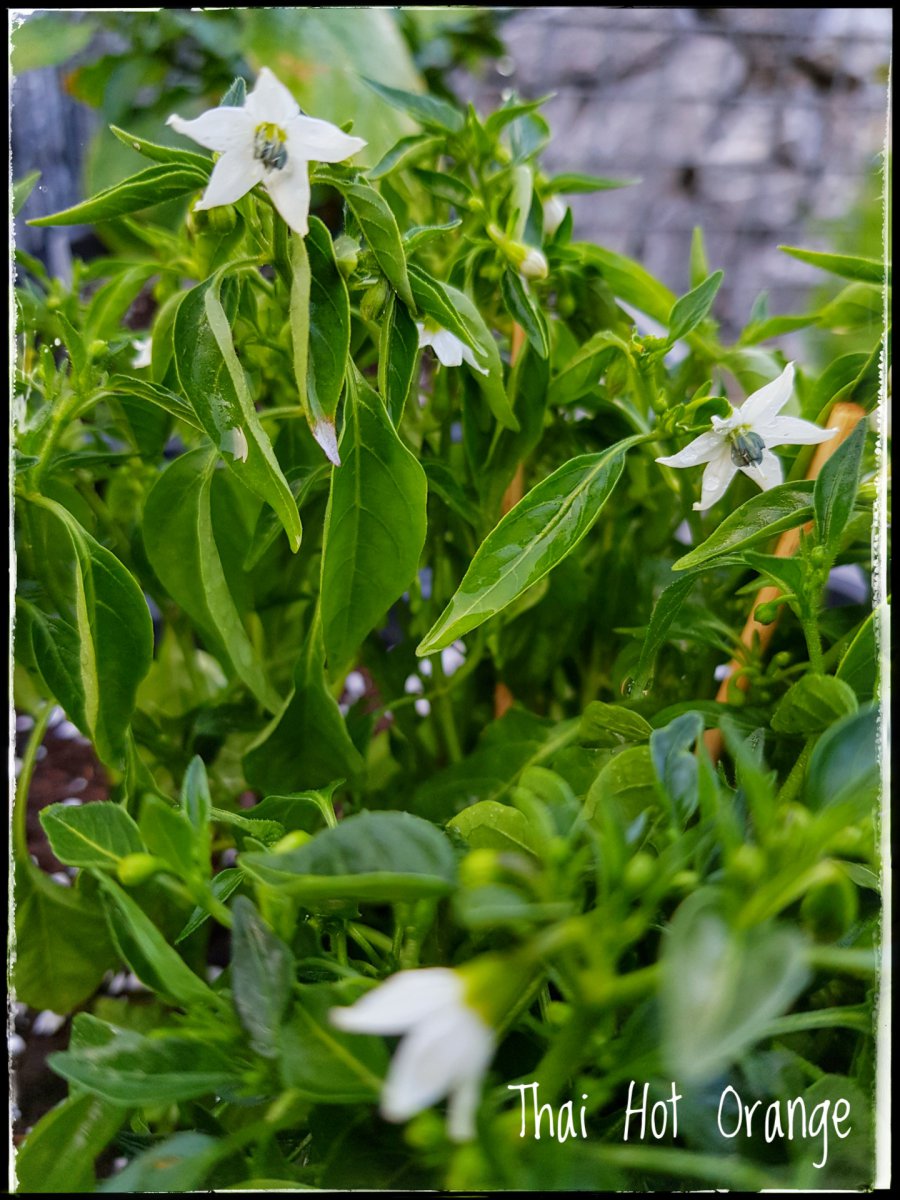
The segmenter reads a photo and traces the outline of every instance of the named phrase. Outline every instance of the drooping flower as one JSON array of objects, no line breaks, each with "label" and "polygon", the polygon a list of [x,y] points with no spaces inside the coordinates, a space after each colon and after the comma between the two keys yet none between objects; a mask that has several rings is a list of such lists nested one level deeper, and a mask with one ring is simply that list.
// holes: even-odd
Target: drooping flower
[{"label": "drooping flower", "polygon": [[657,463],[678,468],[706,464],[702,482],[701,500],[692,506],[697,511],[707,510],[722,497],[739,470],[765,491],[784,481],[781,460],[771,451],[775,447],[787,444],[818,444],[833,437],[837,429],[823,429],[811,422],[795,417],[778,415],[791,396],[793,389],[794,367],[790,362],[780,376],[751,395],[726,418],[712,417],[712,430],[702,434],[675,455],[656,458]]},{"label": "drooping flower", "polygon": [[434,324],[417,322],[417,328],[419,336],[419,348],[432,347],[439,361],[445,366],[459,366],[464,362],[478,372],[484,375],[489,373],[488,368],[480,366],[471,348],[453,333]]},{"label": "drooping flower", "polygon": [[353,155],[367,145],[363,139],[346,134],[331,123],[304,115],[288,90],[267,68],[263,68],[243,107],[219,106],[190,121],[172,114],[166,124],[219,155],[205,192],[194,208],[201,210],[235,203],[258,183],[263,183],[288,226],[303,237],[307,233],[310,196],[309,161],[339,162]]},{"label": "drooping flower", "polygon": [[449,1095],[448,1134],[455,1141],[466,1141],[474,1137],[474,1116],[479,1097],[481,1082],[495,1050],[496,1032],[470,1002],[464,970],[438,967],[401,971],[348,1007],[330,1009],[330,1021],[346,1032],[404,1036],[392,1060],[382,1093],[380,1111],[385,1120],[401,1122]]}]

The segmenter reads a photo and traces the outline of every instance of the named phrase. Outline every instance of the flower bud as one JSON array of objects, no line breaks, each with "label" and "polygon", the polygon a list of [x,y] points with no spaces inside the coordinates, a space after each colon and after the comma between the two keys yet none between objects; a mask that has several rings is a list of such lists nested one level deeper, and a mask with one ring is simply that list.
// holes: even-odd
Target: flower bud
[{"label": "flower bud", "polygon": [[547,236],[552,237],[564,220],[568,209],[564,202],[557,195],[550,195],[543,203],[543,223],[544,231]]},{"label": "flower bud", "polygon": [[360,303],[360,313],[364,321],[371,322],[377,320],[387,300],[388,294],[388,281],[382,277],[365,292]]},{"label": "flower bud", "polygon": [[627,894],[631,896],[639,895],[649,887],[658,873],[658,862],[652,855],[639,851],[628,863],[623,874],[623,886]]},{"label": "flower bud", "polygon": [[755,620],[762,625],[768,625],[777,620],[783,599],[776,599],[758,605],[753,614]]},{"label": "flower bud", "polygon": [[459,874],[460,882],[463,887],[471,889],[490,884],[496,882],[501,871],[497,850],[485,848],[471,850],[460,863]]},{"label": "flower bud", "polygon": [[357,267],[360,248],[360,243],[355,239],[345,234],[337,238],[333,245],[338,268],[345,280],[350,277]]},{"label": "flower bud", "polygon": [[277,854],[285,853],[299,848],[307,843],[311,840],[311,836],[308,832],[301,830],[295,830],[289,832],[283,837],[271,848],[271,852]]},{"label": "flower bud", "polygon": [[519,265],[520,273],[526,278],[539,280],[546,279],[549,272],[549,268],[546,258],[541,251],[534,248],[528,248],[527,252]]},{"label": "flower bud", "polygon": [[117,874],[120,882],[126,886],[135,886],[145,881],[162,870],[166,870],[166,864],[160,859],[150,854],[141,852],[129,854],[120,859],[117,865]]}]

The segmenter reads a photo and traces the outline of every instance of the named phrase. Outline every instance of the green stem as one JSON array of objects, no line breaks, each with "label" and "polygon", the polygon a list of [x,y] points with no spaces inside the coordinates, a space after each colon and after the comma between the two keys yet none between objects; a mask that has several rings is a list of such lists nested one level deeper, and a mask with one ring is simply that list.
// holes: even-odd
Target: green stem
[{"label": "green stem", "polygon": [[27,833],[27,799],[39,749],[42,743],[54,706],[53,702],[48,702],[36,719],[22,762],[15,793],[13,818],[13,837],[14,855],[16,860],[26,864],[30,862],[28,850]]}]

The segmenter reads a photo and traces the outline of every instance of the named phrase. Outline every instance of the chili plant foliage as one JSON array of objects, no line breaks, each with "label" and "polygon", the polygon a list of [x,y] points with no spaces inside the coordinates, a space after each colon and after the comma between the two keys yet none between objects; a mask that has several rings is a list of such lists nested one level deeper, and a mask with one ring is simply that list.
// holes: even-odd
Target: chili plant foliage
[{"label": "chili plant foliage", "polygon": [[[37,719],[19,777],[15,816],[15,985],[20,1001],[73,1016],[68,1048],[49,1060],[71,1091],[27,1136],[17,1162],[24,1190],[72,1189],[163,1190],[220,1187],[620,1188],[865,1186],[872,1181],[873,1034],[879,918],[876,620],[868,594],[827,602],[840,576],[869,578],[875,462],[882,272],[877,262],[804,252],[803,258],[851,281],[821,312],[771,317],[760,304],[736,343],[723,342],[713,314],[722,272],[710,269],[698,231],[684,296],[675,296],[634,261],[576,239],[564,195],[616,187],[617,181],[540,171],[548,130],[538,102],[512,99],[485,118],[438,98],[372,85],[415,129],[366,169],[355,162],[361,139],[304,116],[269,72],[263,104],[238,80],[219,109],[175,126],[202,144],[172,148],[115,130],[136,155],[132,177],[40,223],[115,223],[120,254],[77,265],[70,288],[20,253],[15,473],[17,704]],[[57,704],[91,742],[110,782],[109,801],[41,811],[51,849],[76,875],[64,888],[28,859],[25,797],[50,709]],[[836,354],[819,376],[772,347],[802,325],[870,333],[870,350]],[[717,1109],[729,1086],[747,1107],[801,1102],[811,1115],[803,1137],[735,1128]],[[631,1091],[662,1099],[680,1093],[678,1130],[624,1140]],[[108,968],[132,971],[144,988],[131,1002],[99,992]],[[175,231],[153,220],[153,205],[181,198],[194,208]],[[94,1161],[106,1148],[129,1161],[114,1179],[95,1186]],[[531,1099],[559,1116],[537,1139]],[[152,297],[152,324],[135,329],[137,297]],[[739,634],[761,588],[755,639]],[[729,685],[716,699],[717,668],[734,658]],[[843,1100],[851,1117],[828,1137]]]}]

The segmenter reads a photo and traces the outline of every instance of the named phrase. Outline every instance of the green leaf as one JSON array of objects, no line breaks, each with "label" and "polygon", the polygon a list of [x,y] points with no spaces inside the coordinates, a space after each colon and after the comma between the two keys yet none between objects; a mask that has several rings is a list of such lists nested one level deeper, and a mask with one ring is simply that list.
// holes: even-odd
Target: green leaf
[{"label": "green leaf", "polygon": [[622,352],[630,362],[631,353],[627,342],[614,332],[603,330],[594,335],[568,359],[562,369],[551,381],[548,401],[552,406],[570,404],[598,385],[603,366],[618,352]]},{"label": "green leaf", "polygon": [[[366,173],[370,180],[377,180],[397,170],[405,169],[423,157],[436,154],[443,148],[445,140],[443,137],[431,137],[419,135],[414,135],[402,138],[389,149],[374,167]],[[410,248],[407,241],[407,253]]]},{"label": "green leaf", "polygon": [[784,483],[752,497],[727,516],[707,540],[684,555],[673,564],[673,570],[680,571],[689,570],[708,563],[721,556],[731,554],[745,547],[806,522],[813,515],[812,495],[815,483],[805,480]]},{"label": "green leaf", "polygon": [[416,305],[438,325],[452,333],[472,349],[480,359],[484,357],[477,339],[464,321],[451,297],[447,286],[416,265],[409,264],[409,277]]},{"label": "green leaf", "polygon": [[569,461],[529,492],[499,523],[482,543],[449,605],[415,651],[420,657],[442,648],[502,610],[564,559],[588,533],[622,473],[626,451],[640,439],[630,437],[599,453],[580,456]]},{"label": "green leaf", "polygon": [[846,716],[831,726],[817,742],[810,757],[804,793],[805,800],[810,809],[818,811],[850,802],[861,817],[867,815],[875,805],[881,785],[876,707],[868,706]]},{"label": "green leaf", "polygon": [[233,1060],[221,1050],[197,1038],[168,1036],[152,1037],[108,1026],[112,1036],[102,1044],[86,1045],[51,1055],[48,1061],[54,1071],[79,1087],[113,1103],[130,1106],[166,1104],[220,1092],[235,1086],[236,1074]]},{"label": "green leaf", "polygon": [[[519,425],[518,430],[496,427],[484,470],[477,477],[477,484],[481,493],[485,511],[493,514],[500,510],[504,492],[513,479],[520,465],[526,462],[537,446],[543,434],[548,398],[549,360],[538,357],[530,345],[526,345],[518,357],[509,378],[509,393]],[[483,527],[480,521],[475,524],[480,532]]]},{"label": "green leaf", "polygon": [[101,886],[111,932],[121,956],[138,978],[150,989],[184,1007],[199,1005],[207,1007],[219,1007],[220,1001],[208,986],[187,965],[176,951],[170,946],[161,932],[133,899],[108,877],[99,874],[98,879]]},{"label": "green leaf", "polygon": [[276,1057],[279,1052],[281,1024],[291,997],[295,976],[294,960],[290,950],[269,928],[248,898],[239,896],[233,906],[234,922],[231,941],[231,980],[233,999],[242,1024],[247,1031],[254,1049],[265,1057]]},{"label": "green leaf", "polygon": [[490,136],[495,137],[509,124],[523,117],[535,112],[552,98],[552,93],[532,100],[520,101],[513,97],[509,98],[497,109],[488,115],[484,122],[484,130]]},{"label": "green leaf", "polygon": [[455,858],[448,840],[433,824],[406,812],[361,812],[318,834],[303,846],[282,854],[246,853],[240,856],[240,866],[252,876],[306,902],[339,899],[366,901],[395,901],[450,893],[455,883]]},{"label": "green leaf", "polygon": [[46,581],[58,610],[49,614],[27,604],[31,619],[31,640],[37,662],[44,680],[69,717],[92,742],[100,760],[116,768],[122,764],[126,735],[135,705],[138,685],[150,669],[152,658],[152,621],[141,587],[119,560],[88,533],[67,509],[48,497],[32,497],[28,526],[46,552],[53,553],[52,581]]},{"label": "green leaf", "polygon": [[529,294],[523,281],[518,274],[510,270],[506,270],[501,278],[501,291],[507,312],[522,326],[531,345],[541,358],[547,358],[549,354],[549,336],[546,321],[540,308]]},{"label": "green leaf", "polygon": [[[310,280],[309,299],[309,352],[305,385],[298,379],[302,403],[307,410],[307,417],[314,435],[322,422],[331,427],[331,438],[337,441],[334,429],[337,408],[343,387],[350,341],[350,307],[346,284],[337,265],[330,233],[319,219],[311,216],[305,244],[309,259]],[[294,237],[294,242],[304,240]]]},{"label": "green leaf", "polygon": [[202,189],[208,183],[208,173],[192,166],[166,164],[148,168],[81,203],[56,213],[30,220],[28,225],[39,226],[91,224],[111,219],[174,199]]},{"label": "green leaf", "polygon": [[379,193],[367,183],[360,179],[350,180],[321,170],[316,173],[315,181],[328,184],[341,192],[358,223],[379,266],[402,300],[411,307],[415,307],[408,274],[405,252],[396,219],[391,209]]},{"label": "green leaf", "polygon": [[327,686],[324,669],[324,647],[320,620],[316,619],[305,640],[294,670],[292,691],[276,716],[247,750],[243,759],[243,769],[249,783],[264,794],[285,793],[324,786],[338,776],[353,778],[363,769],[363,761],[349,735],[337,703]]},{"label": "green leaf", "polygon": [[191,407],[179,396],[162,385],[128,376],[116,375],[109,380],[104,390],[112,394],[120,395],[141,404],[151,404],[187,423],[199,432],[203,432],[202,423]]},{"label": "green leaf", "polygon": [[649,741],[651,757],[657,778],[674,817],[680,826],[684,825],[696,809],[698,800],[698,760],[692,749],[704,728],[703,716],[696,712],[687,712],[674,719],[667,727],[652,730]]},{"label": "green leaf", "polygon": [[194,837],[198,864],[208,872],[211,837],[212,804],[205,765],[200,755],[194,755],[183,778],[180,797],[181,807],[194,831]]},{"label": "green leaf", "polygon": [[466,293],[445,283],[444,288],[446,296],[454,307],[467,333],[465,340],[474,345],[476,356],[487,368],[487,374],[475,373],[476,380],[493,414],[500,424],[512,430],[518,430],[518,423],[504,385],[502,363],[497,345],[478,308]]},{"label": "green leaf", "polygon": [[474,191],[463,181],[451,175],[419,168],[415,168],[413,174],[434,197],[439,198],[456,207],[465,210],[474,196]]},{"label": "green leaf", "polygon": [[280,702],[267,679],[243,624],[227,582],[213,527],[210,491],[218,456],[202,448],[179,456],[164,470],[147,496],[144,512],[143,539],[148,561],[168,593],[187,613],[209,643],[265,707],[275,712]]},{"label": "green leaf", "polygon": [[97,1190],[102,1193],[194,1192],[198,1190],[218,1158],[231,1150],[227,1142],[218,1141],[205,1134],[192,1131],[173,1134],[139,1154],[121,1171],[103,1182]]},{"label": "green leaf", "polygon": [[771,728],[780,733],[806,736],[823,731],[840,718],[857,711],[858,705],[855,693],[848,684],[837,678],[817,673],[809,673],[797,681],[781,699],[771,719]]},{"label": "green leaf", "polygon": [[866,434],[866,420],[860,419],[850,435],[825,462],[815,482],[813,498],[817,533],[820,542],[833,557],[839,549],[841,536],[853,510],[858,489]]},{"label": "green leaf", "polygon": [[627,835],[629,827],[642,829],[641,816],[647,809],[658,807],[657,780],[649,747],[642,745],[629,747],[615,754],[600,770],[585,799],[584,816],[602,831],[608,829],[607,817],[617,818],[623,833]]},{"label": "green leaf", "polygon": [[675,295],[635,261],[608,249],[594,246],[588,243],[573,244],[572,249],[583,257],[584,261],[589,262],[598,267],[615,295],[664,325],[668,325],[670,315],[676,300]]},{"label": "green leaf", "polygon": [[589,744],[610,744],[607,734],[611,734],[628,742],[645,742],[653,731],[653,727],[639,714],[622,706],[593,700],[587,706],[582,715],[579,728],[579,741]]},{"label": "green leaf", "polygon": [[174,352],[176,371],[183,391],[214,445],[222,454],[226,464],[244,484],[277,512],[294,552],[300,547],[302,529],[295,501],[255,409],[243,369],[236,356],[230,325],[236,301],[236,288],[229,291],[227,312],[219,296],[224,274],[218,273],[190,291],[179,306],[174,325]]},{"label": "green leaf", "polygon": [[[819,252],[783,245],[777,247],[794,258],[838,276],[860,282],[879,285],[883,283],[885,278],[884,265],[881,261],[860,256],[853,256]],[[888,286],[892,285],[889,265],[887,279]]]},{"label": "green leaf", "polygon": [[[234,893],[241,884],[244,878],[243,872],[238,868],[225,868],[214,876],[209,885],[212,897],[223,903]],[[201,906],[197,906],[184,926],[174,940],[174,944],[178,944],[190,936],[210,918],[209,910]]]},{"label": "green leaf", "polygon": [[330,1009],[358,996],[358,988],[350,995],[346,985],[321,984],[302,987],[288,1021],[282,1030],[282,1052],[279,1060],[283,1085],[318,1103],[347,1104],[371,1103],[378,1095],[389,1063],[383,1039],[343,1033],[332,1026],[328,1016]]},{"label": "green leaf", "polygon": [[708,258],[705,245],[705,241],[702,228],[698,225],[693,228],[690,253],[690,283],[692,289],[698,287],[710,274]]},{"label": "green leaf", "polygon": [[426,532],[426,483],[423,469],[399,438],[378,395],[354,369],[348,376],[345,421],[339,448],[343,465],[334,469],[325,525],[321,581],[322,628],[329,667],[334,675],[348,665],[363,640],[408,586],[416,572]]},{"label": "green leaf", "polygon": [[876,632],[876,615],[883,621],[887,621],[887,612],[883,609],[871,613],[862,624],[845,652],[837,668],[836,677],[851,685],[859,701],[863,702],[873,700],[878,682],[878,666]]},{"label": "green leaf", "polygon": [[128,132],[114,125],[110,125],[110,130],[121,142],[137,152],[158,163],[165,164],[173,164],[193,169],[204,174],[208,177],[214,165],[212,159],[187,150],[151,142],[137,135]]},{"label": "green leaf", "polygon": [[46,1008],[61,1014],[69,1012],[85,1002],[98,987],[106,971],[116,963],[116,956],[102,908],[96,896],[82,886],[82,878],[75,887],[61,886],[28,861],[15,864],[15,922],[16,940],[13,982],[17,999],[39,1010]]},{"label": "green leaf", "polygon": [[62,804],[49,805],[40,812],[40,820],[55,855],[62,862],[72,866],[115,869],[119,861],[127,855],[143,851],[144,847],[139,830],[134,821],[119,804],[110,802],[95,802],[78,808]]},{"label": "green leaf", "polygon": [[660,999],[662,1020],[662,1050],[664,1063],[675,1079],[697,1084],[714,1078],[764,1036],[768,1024],[788,1010],[808,980],[804,942],[794,930],[766,925],[746,930],[729,927],[721,910],[718,894],[706,888],[694,894],[680,906],[663,941]]},{"label": "green leaf", "polygon": [[709,276],[698,286],[684,296],[678,299],[673,306],[667,323],[669,328],[668,344],[672,344],[695,329],[709,313],[724,276],[723,271],[719,270]]},{"label": "green leaf", "polygon": [[196,852],[195,832],[186,814],[158,796],[150,794],[143,799],[140,818],[140,831],[145,845],[151,853],[164,861],[177,876],[188,877],[195,875],[198,867]]},{"label": "green leaf", "polygon": [[638,179],[619,179],[595,176],[590,174],[573,172],[567,172],[552,177],[546,185],[547,194],[584,194],[636,185],[642,181]]},{"label": "green leaf", "polygon": [[62,1101],[45,1114],[28,1134],[15,1159],[15,1169],[19,1193],[63,1194],[91,1192],[95,1186],[94,1162],[123,1124],[127,1113],[122,1107],[91,1094],[75,1094]]},{"label": "green leaf", "polygon": [[668,638],[669,632],[695,582],[695,575],[691,573],[669,584],[660,595],[655,604],[645,633],[643,637],[639,659],[633,674],[627,682],[627,694],[640,694],[647,685],[656,656]]},{"label": "green leaf", "polygon": [[33,170],[13,184],[13,215],[17,216],[27,201],[41,176],[41,171]]},{"label": "green leaf", "polygon": [[395,428],[399,427],[407,399],[413,385],[418,357],[418,330],[406,306],[398,302],[395,296],[390,295],[383,319],[379,338],[378,387],[391,421]]},{"label": "green leaf", "polygon": [[463,114],[448,102],[432,95],[420,94],[386,86],[369,78],[363,77],[366,84],[392,106],[405,113],[427,128],[434,128],[453,133],[460,133],[465,123]]},{"label": "green leaf", "polygon": [[473,848],[483,848],[507,851],[525,852],[539,858],[541,854],[540,839],[536,830],[532,827],[524,813],[513,807],[492,800],[478,802],[464,809],[449,821],[447,827],[458,831]]}]

